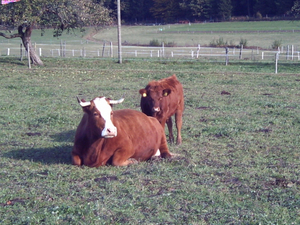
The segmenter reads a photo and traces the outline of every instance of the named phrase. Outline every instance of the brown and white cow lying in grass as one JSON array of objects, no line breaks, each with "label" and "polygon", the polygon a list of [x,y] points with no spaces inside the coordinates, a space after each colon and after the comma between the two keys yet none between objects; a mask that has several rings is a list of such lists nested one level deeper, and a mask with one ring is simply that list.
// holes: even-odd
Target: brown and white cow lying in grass
[{"label": "brown and white cow lying in grass", "polygon": [[97,167],[109,164],[116,166],[125,166],[135,162],[148,160],[159,151],[162,158],[170,158],[171,156],[168,148],[164,130],[155,118],[147,116],[141,112],[135,110],[127,109],[112,111],[112,105],[120,103],[125,99],[121,99],[117,101],[108,99],[104,97],[98,97],[89,102],[77,99],[83,110],[84,114],[78,127],[76,132],[74,146],[72,152],[72,160],[74,165],[84,165],[92,167]]}]

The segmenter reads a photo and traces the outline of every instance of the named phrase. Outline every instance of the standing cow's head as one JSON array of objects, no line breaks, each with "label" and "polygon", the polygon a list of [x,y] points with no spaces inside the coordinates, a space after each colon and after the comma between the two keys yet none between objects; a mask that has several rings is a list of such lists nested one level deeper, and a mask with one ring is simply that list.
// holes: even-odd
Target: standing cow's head
[{"label": "standing cow's head", "polygon": [[164,98],[168,96],[171,92],[171,90],[169,89],[164,89],[156,86],[156,87],[147,86],[145,89],[140,89],[139,92],[141,95],[141,103],[142,111],[149,116],[154,116],[154,117],[161,112],[162,108],[162,103]]},{"label": "standing cow's head", "polygon": [[112,121],[113,112],[112,109],[112,105],[117,104],[118,104],[124,101],[124,97],[118,100],[113,100],[103,97],[98,97],[89,102],[87,102],[83,100],[81,100],[77,97],[79,103],[83,109],[84,112],[87,113],[88,117],[89,125],[94,128],[100,132],[101,132],[101,136],[105,138],[112,138],[117,136],[117,129],[114,125]]}]

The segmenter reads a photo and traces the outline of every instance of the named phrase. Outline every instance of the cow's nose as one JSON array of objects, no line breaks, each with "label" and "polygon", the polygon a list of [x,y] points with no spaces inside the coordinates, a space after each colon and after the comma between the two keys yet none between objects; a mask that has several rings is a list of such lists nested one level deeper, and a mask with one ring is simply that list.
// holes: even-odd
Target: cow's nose
[{"label": "cow's nose", "polygon": [[160,112],[160,108],[158,107],[153,107],[153,111],[156,112]]},{"label": "cow's nose", "polygon": [[109,127],[111,128],[107,128],[107,129],[103,131],[102,136],[107,137],[105,138],[109,138],[117,136],[117,128],[115,127]]}]

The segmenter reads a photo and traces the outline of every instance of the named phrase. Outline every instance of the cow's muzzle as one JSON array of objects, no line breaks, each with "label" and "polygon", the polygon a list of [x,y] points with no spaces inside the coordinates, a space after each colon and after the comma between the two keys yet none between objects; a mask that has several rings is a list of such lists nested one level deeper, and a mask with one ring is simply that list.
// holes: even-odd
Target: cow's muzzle
[{"label": "cow's muzzle", "polygon": [[102,131],[102,137],[107,138],[112,138],[117,136],[117,128],[115,127],[109,127],[111,128],[107,128]]},{"label": "cow's muzzle", "polygon": [[155,113],[160,112],[160,107],[153,107],[152,111],[155,112]]}]

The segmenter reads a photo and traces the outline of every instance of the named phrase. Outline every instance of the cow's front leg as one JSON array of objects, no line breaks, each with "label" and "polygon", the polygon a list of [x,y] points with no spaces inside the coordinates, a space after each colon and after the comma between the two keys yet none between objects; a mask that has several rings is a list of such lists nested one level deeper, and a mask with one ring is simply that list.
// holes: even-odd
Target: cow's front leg
[{"label": "cow's front leg", "polygon": [[81,166],[82,165],[82,161],[80,157],[79,156],[79,155],[72,154],[72,164],[74,165]]},{"label": "cow's front leg", "polygon": [[124,149],[118,149],[115,153],[112,160],[112,165],[115,166],[126,166],[132,164],[139,162],[138,161],[132,158],[130,158],[133,154],[134,153],[130,150]]},{"label": "cow's front leg", "polygon": [[166,121],[169,133],[169,141],[170,143],[174,143],[174,137],[172,127],[172,118],[171,117],[166,120]]}]

